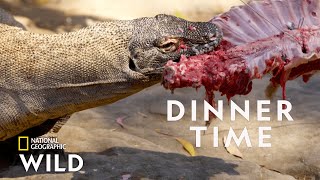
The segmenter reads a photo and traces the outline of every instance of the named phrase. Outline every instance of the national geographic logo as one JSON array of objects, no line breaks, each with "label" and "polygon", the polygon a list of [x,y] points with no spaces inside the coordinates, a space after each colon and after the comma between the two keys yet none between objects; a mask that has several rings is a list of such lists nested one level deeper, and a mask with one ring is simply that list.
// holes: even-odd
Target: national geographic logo
[{"label": "national geographic logo", "polygon": [[27,136],[19,136],[18,139],[18,151],[29,151],[29,149],[32,150],[65,150],[66,148],[66,144],[61,144],[59,143],[57,138],[51,137],[46,137],[30,138]]},{"label": "national geographic logo", "polygon": [[[27,173],[31,165],[36,173],[37,172],[42,161],[45,160],[46,170],[48,172],[75,172],[80,171],[83,166],[83,159],[79,155],[75,154],[67,154],[68,163],[67,161],[67,167],[61,167],[60,162],[60,154],[37,154],[35,157],[33,154],[27,155],[23,154],[19,154],[22,163]],[[40,150],[56,151],[57,150],[62,151],[66,149],[66,144],[60,144],[57,138],[50,137],[46,137],[30,138],[27,136],[18,136],[18,151],[19,151]],[[29,155],[29,159],[25,158]],[[37,157],[37,159],[34,158]]]}]

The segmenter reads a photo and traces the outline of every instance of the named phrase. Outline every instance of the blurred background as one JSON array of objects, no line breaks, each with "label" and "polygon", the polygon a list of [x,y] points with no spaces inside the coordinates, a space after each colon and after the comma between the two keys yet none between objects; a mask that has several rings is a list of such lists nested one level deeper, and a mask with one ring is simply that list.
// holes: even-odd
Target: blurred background
[{"label": "blurred background", "polygon": [[208,21],[216,14],[226,11],[232,6],[241,4],[241,1],[237,0],[228,0],[224,1],[220,0],[169,0],[134,0],[136,1],[120,0],[115,1],[113,0],[0,0],[0,7],[9,11],[21,22],[31,30],[41,33],[59,32],[70,31],[89,25],[96,21],[115,19],[132,19],[145,16],[154,16],[161,13],[169,14],[181,17],[193,21]]}]

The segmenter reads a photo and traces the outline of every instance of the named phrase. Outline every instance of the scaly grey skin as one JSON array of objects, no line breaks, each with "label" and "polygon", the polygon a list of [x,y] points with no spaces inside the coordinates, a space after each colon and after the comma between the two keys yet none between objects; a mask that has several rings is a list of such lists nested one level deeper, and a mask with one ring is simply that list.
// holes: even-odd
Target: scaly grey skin
[{"label": "scaly grey skin", "polygon": [[[106,104],[112,103],[135,93],[160,81],[162,66],[170,59],[178,61],[181,55],[189,56],[210,51],[219,44],[222,37],[221,31],[214,24],[205,22],[190,22],[173,16],[162,15],[125,21],[114,21],[99,23],[90,27],[74,32],[62,34],[51,35],[35,34],[16,27],[9,26],[5,24],[17,26],[16,22],[9,21],[2,21],[4,24],[0,24],[0,133],[0,142],[21,133],[29,135],[38,136],[51,131],[57,132],[61,126],[72,113]],[[0,20],[9,19],[8,14],[2,13]],[[186,45],[185,49],[180,49],[182,43]],[[58,128],[54,127],[57,121]]]}]

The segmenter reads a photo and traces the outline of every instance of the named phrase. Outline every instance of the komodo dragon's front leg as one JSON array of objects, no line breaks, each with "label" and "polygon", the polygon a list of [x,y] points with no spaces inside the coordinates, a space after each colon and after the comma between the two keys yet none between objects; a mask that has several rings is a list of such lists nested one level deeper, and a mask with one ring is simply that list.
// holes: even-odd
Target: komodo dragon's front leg
[{"label": "komodo dragon's front leg", "polygon": [[[76,32],[52,35],[35,34],[16,27],[12,27],[10,23],[0,24],[0,140],[5,140],[25,131],[34,130],[36,135],[40,135],[47,131],[42,125],[51,124],[61,118],[78,111],[114,102],[137,92],[160,81],[162,66],[170,59],[178,61],[181,55],[189,56],[210,51],[219,44],[222,37],[221,32],[216,25],[208,22],[190,22],[170,15],[158,15],[153,17],[124,21],[113,21],[100,23]],[[45,132],[39,131],[39,127]]]}]

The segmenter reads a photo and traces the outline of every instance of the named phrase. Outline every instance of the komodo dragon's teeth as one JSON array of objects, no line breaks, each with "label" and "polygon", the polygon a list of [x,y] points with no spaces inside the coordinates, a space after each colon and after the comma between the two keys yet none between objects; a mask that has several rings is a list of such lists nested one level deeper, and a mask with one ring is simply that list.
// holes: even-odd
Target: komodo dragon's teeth
[{"label": "komodo dragon's teeth", "polygon": [[193,46],[192,49],[193,52],[197,55],[201,54],[200,53],[198,49],[197,50],[197,46]]}]

